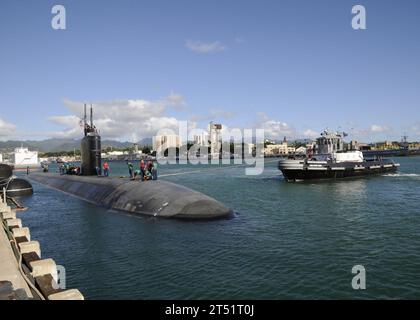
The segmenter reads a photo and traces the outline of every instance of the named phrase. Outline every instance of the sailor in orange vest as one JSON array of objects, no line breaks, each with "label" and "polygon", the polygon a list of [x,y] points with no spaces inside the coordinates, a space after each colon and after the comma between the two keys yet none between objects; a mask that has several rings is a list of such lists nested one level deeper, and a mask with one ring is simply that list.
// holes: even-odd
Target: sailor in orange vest
[{"label": "sailor in orange vest", "polygon": [[103,165],[104,172],[104,176],[107,177],[109,176],[109,166],[108,162],[105,162]]}]

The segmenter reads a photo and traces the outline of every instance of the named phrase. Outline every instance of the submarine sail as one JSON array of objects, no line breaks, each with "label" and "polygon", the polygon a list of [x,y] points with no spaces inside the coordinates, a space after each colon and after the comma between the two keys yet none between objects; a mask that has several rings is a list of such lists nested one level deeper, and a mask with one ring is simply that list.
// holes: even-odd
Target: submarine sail
[{"label": "submarine sail", "polygon": [[86,103],[84,109],[84,137],[81,141],[81,174],[85,176],[97,175],[100,174],[101,168],[101,138],[96,128],[93,123],[93,109],[91,105],[90,112],[90,124],[87,123],[86,114]]}]

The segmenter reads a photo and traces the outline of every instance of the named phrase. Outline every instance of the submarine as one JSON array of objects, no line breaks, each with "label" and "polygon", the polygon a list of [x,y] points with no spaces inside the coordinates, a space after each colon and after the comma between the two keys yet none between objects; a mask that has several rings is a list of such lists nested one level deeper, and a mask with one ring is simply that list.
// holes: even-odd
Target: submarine
[{"label": "submarine", "polygon": [[105,177],[100,174],[101,162],[101,138],[93,122],[93,115],[92,106],[90,110],[90,125],[86,121],[86,105],[85,105],[84,128],[84,136],[81,142],[81,171],[79,175],[63,175],[56,173],[35,172],[30,175],[30,179],[46,186],[60,191],[88,202],[105,208],[112,209],[138,215],[169,218],[199,220],[206,220],[220,218],[226,218],[232,215],[233,211],[215,199],[186,187],[165,181],[157,180],[142,182],[116,177]]},{"label": "submarine", "polygon": [[33,188],[30,182],[24,179],[13,176],[13,171],[12,167],[6,164],[0,164],[0,190],[6,189],[6,195],[9,197],[16,197],[32,195],[33,193]]}]

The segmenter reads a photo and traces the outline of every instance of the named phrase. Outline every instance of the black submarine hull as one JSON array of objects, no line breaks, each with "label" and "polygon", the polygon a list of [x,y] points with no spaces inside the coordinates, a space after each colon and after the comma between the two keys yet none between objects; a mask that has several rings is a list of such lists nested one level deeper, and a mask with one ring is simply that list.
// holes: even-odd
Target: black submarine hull
[{"label": "black submarine hull", "polygon": [[126,178],[120,178],[89,176],[64,176],[52,173],[34,173],[30,175],[30,179],[47,186],[61,191],[96,205],[111,209],[129,212],[133,214],[146,215],[158,217],[185,219],[211,219],[227,217],[232,214],[232,210],[228,208],[221,203],[201,193],[179,185],[160,180],[143,182],[126,180]]},{"label": "black submarine hull", "polygon": [[[33,194],[33,188],[30,182],[24,179],[18,178],[14,178],[8,182],[5,186],[7,187],[6,192],[7,196],[10,197],[15,197],[28,196]],[[1,188],[4,186],[0,186]]]},{"label": "black submarine hull", "polygon": [[27,180],[19,178],[13,176],[13,168],[6,164],[0,164],[0,191],[2,192],[4,187],[6,189],[6,193],[7,197],[17,197],[31,195],[33,194],[33,188],[31,184]]},{"label": "black submarine hull", "polygon": [[4,164],[0,164],[0,180],[4,180],[10,178],[12,175],[13,174],[12,167],[8,165]]}]

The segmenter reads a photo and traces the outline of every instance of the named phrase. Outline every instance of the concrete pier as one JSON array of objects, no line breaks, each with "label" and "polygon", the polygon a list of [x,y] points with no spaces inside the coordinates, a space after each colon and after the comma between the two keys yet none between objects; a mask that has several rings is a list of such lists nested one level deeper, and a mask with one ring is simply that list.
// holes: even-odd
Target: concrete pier
[{"label": "concrete pier", "polygon": [[16,296],[17,298],[18,296],[32,298],[32,294],[30,290],[28,285],[21,274],[19,270],[17,261],[14,253],[10,244],[9,239],[3,227],[1,227],[0,234],[0,282],[6,283],[7,282],[11,283],[12,290],[19,292]]},{"label": "concrete pier", "polygon": [[221,203],[212,198],[201,193],[179,185],[162,180],[142,182],[136,181],[131,181],[126,178],[114,178],[108,177],[86,176],[60,175],[52,173],[32,173],[29,178],[35,181],[79,198],[94,204],[108,208],[138,214],[169,218],[190,219],[212,219],[225,217],[231,215],[232,211]]},{"label": "concrete pier", "polygon": [[24,300],[28,299],[47,300],[84,300],[83,296],[77,289],[66,290],[60,287],[58,280],[58,269],[56,263],[51,259],[41,259],[41,251],[39,242],[31,240],[30,230],[26,227],[22,227],[22,220],[16,218],[16,211],[12,210],[0,197],[0,293],[0,300]]}]

